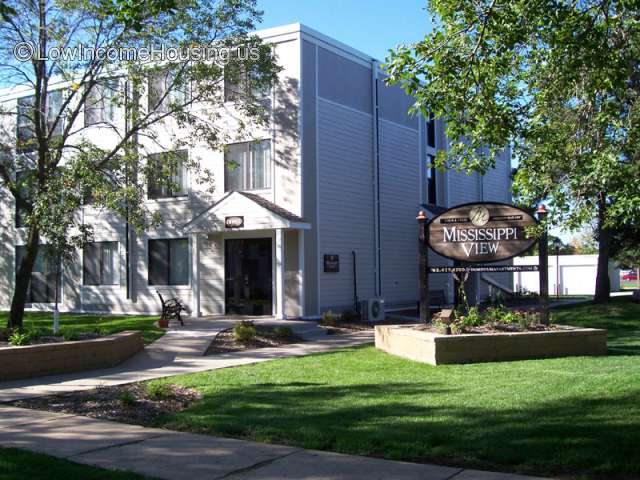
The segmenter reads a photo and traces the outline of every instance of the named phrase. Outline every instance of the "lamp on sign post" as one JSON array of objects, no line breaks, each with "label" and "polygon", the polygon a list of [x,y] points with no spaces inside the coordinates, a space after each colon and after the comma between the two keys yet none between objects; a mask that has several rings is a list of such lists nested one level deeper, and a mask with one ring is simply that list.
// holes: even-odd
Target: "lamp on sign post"
[{"label": "lamp on sign post", "polygon": [[559,253],[562,246],[562,242],[559,238],[555,237],[553,241],[553,245],[555,250],[556,260],[556,298],[560,298],[560,285],[559,262]]},{"label": "lamp on sign post", "polygon": [[[549,313],[548,282],[548,237],[546,225],[543,223],[543,230],[539,240],[539,288],[540,296],[541,318],[541,323],[545,325],[549,325]],[[545,219],[548,213],[544,204],[540,204],[536,211],[539,221],[544,222]]]}]

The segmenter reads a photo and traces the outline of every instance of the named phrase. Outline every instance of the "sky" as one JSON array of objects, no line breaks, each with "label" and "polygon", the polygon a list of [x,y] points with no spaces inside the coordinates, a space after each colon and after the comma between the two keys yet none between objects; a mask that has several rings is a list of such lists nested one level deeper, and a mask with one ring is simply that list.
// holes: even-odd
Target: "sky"
[{"label": "sky", "polygon": [[258,7],[264,11],[263,23],[258,28],[268,28],[293,23],[302,23],[324,34],[334,38],[369,55],[378,60],[383,61],[387,55],[388,50],[401,43],[411,43],[422,39],[430,28],[430,16],[426,10],[427,0],[258,0]]}]

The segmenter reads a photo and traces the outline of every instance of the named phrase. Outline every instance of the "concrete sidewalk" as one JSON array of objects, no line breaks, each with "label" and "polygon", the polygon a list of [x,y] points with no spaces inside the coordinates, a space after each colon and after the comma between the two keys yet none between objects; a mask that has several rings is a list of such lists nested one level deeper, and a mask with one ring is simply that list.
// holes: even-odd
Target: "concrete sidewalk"
[{"label": "concrete sidewalk", "polygon": [[209,345],[217,333],[233,326],[239,320],[235,318],[214,318],[187,319],[185,327],[178,326],[169,330],[166,334],[133,358],[114,368],[65,374],[6,382],[0,382],[0,403],[8,402],[26,398],[89,389],[97,387],[123,384],[182,374],[256,363],[281,358],[300,356],[359,345],[373,342],[373,331],[368,331],[345,335],[329,335],[314,322],[286,320],[275,320],[270,318],[254,320],[257,324],[284,325],[291,327],[295,333],[305,339],[305,343],[233,353],[203,356]]},{"label": "concrete sidewalk", "polygon": [[310,480],[383,480],[544,480],[534,477],[463,469],[425,464],[418,464],[308,450],[293,447],[265,444],[211,436],[197,435],[98,420],[85,417],[0,406],[0,445],[43,453],[78,463],[110,469],[126,470],[152,477],[175,480],[222,479],[251,480],[274,480],[287,479]]}]

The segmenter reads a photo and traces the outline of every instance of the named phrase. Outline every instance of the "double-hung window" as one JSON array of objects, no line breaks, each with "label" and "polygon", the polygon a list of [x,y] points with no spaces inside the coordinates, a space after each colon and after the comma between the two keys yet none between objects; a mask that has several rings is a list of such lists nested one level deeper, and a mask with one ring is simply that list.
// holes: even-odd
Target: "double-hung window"
[{"label": "double-hung window", "polygon": [[[21,147],[27,149],[35,146],[30,140],[36,138],[36,133],[34,121],[35,117],[34,106],[35,108],[35,96],[31,95],[17,99],[17,139],[21,142],[27,143]],[[48,93],[47,98],[47,106],[45,114],[46,118],[46,127],[48,130],[45,134],[53,128],[52,135],[57,136],[62,134],[64,126],[64,117],[58,117],[62,109],[63,97],[62,90],[56,90]]]},{"label": "double-hung window", "polygon": [[148,191],[148,198],[152,199],[178,197],[186,196],[188,194],[187,175],[188,150],[177,150],[179,151],[165,152],[148,155],[149,168]]},{"label": "double-hung window", "polygon": [[168,70],[162,70],[149,77],[148,98],[148,108],[150,112],[166,113],[172,109],[185,106],[190,99],[190,85],[177,77],[175,72]]},{"label": "double-hung window", "polygon": [[[26,303],[30,304],[35,303],[53,303],[55,300],[56,276],[59,270],[56,266],[56,262],[53,256],[48,254],[47,245],[40,245],[32,271],[26,297]],[[26,247],[22,246],[16,246],[16,251],[15,255],[16,263],[16,276],[23,258],[26,253]],[[60,282],[58,282],[58,293],[61,294]]]},{"label": "double-hung window", "polygon": [[271,92],[271,85],[266,84],[265,80],[259,79],[257,71],[255,68],[247,70],[244,65],[232,64],[228,64],[224,70],[224,98],[225,102],[236,102],[246,98],[252,97],[263,102],[269,99]]},{"label": "double-hung window", "polygon": [[83,285],[118,285],[119,269],[118,242],[96,242],[85,245],[83,252]]},{"label": "double-hung window", "polygon": [[101,123],[112,123],[117,119],[118,113],[118,97],[120,93],[120,82],[118,78],[111,78],[98,81],[92,88],[86,100],[84,114],[85,126],[88,126]]},{"label": "double-hung window", "polygon": [[260,141],[239,143],[228,145],[225,154],[225,191],[239,190],[241,191],[266,189],[271,188],[271,144],[270,140],[262,140]]},{"label": "double-hung window", "polygon": [[184,238],[178,239],[159,239],[149,240],[148,245],[149,250],[148,259],[149,263],[148,270],[148,281],[149,285],[189,285],[189,252],[188,239]]}]

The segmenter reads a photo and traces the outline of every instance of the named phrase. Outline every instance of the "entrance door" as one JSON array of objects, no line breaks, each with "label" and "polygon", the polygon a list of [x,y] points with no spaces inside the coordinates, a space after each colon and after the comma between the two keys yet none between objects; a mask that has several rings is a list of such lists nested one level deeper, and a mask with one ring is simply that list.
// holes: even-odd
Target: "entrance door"
[{"label": "entrance door", "polygon": [[268,238],[261,238],[257,239],[225,239],[225,314],[258,315],[272,315],[272,240]]}]

